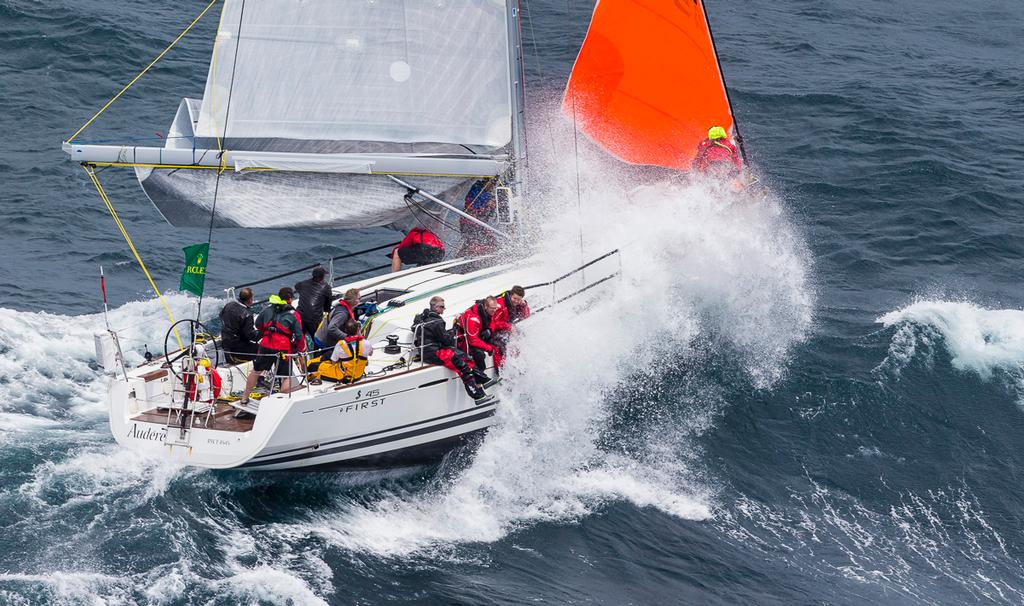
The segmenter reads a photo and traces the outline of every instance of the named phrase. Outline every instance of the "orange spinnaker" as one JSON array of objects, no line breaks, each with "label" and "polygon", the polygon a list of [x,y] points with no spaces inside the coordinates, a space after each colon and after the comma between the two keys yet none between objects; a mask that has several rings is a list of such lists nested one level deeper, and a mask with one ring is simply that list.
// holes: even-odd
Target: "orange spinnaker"
[{"label": "orange spinnaker", "polygon": [[734,123],[701,0],[598,0],[589,29],[571,74],[563,101],[563,112],[571,118],[574,113],[578,127],[606,150],[625,162],[688,170],[698,146],[711,126],[722,126],[733,136]]}]

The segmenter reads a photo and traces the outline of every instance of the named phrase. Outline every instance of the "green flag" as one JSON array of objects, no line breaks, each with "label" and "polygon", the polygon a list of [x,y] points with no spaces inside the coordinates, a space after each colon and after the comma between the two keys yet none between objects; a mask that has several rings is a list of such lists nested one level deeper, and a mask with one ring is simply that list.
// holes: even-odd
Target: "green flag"
[{"label": "green flag", "polygon": [[188,246],[183,249],[185,254],[185,267],[180,280],[179,289],[183,291],[188,291],[198,296],[202,296],[204,288],[208,259],[209,243],[201,243]]}]

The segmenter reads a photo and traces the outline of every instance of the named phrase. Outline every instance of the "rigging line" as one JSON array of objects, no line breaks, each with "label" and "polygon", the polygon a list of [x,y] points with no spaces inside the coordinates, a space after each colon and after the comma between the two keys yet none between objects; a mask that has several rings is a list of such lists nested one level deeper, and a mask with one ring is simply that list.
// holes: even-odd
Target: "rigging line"
[{"label": "rigging line", "polygon": [[[577,113],[576,104],[576,93],[574,88],[570,93],[572,101],[573,135],[576,184],[578,220],[579,234],[580,258],[582,263],[584,256],[583,222],[582,205],[582,198],[581,194],[578,143]],[[566,5],[567,17],[570,17],[570,9],[569,0],[566,0]]]},{"label": "rigging line", "polygon": [[[528,0],[523,0],[523,4],[526,8],[527,18],[529,25],[531,42],[534,54],[534,58],[538,71],[543,78],[544,72],[543,65],[540,59],[539,47],[537,42],[530,3]],[[557,155],[557,148],[551,114],[546,114],[544,118],[547,128],[553,155]],[[525,60],[524,62],[524,75],[525,73]],[[525,94],[524,96],[524,105],[525,103]]]},{"label": "rigging line", "polygon": [[[235,50],[225,110],[225,116],[223,128],[224,138],[226,140],[231,98],[233,91],[233,85],[237,69],[237,61],[241,40],[241,30],[244,16],[245,0],[241,0],[238,29],[235,39]],[[219,159],[220,169],[216,174],[211,213],[208,231],[208,250],[212,245],[212,236],[221,177],[225,169],[225,151],[221,149]],[[196,321],[200,320],[203,297],[205,291],[205,287],[201,292],[198,299]],[[218,138],[218,147],[220,144],[220,138]]]},{"label": "rigging line", "polygon": [[114,96],[67,140],[68,144],[72,141],[113,104],[120,96],[130,88],[143,76],[175,46],[206,14],[211,8],[222,0],[212,0],[195,19],[154,59],[137,75]]},{"label": "rigging line", "polygon": [[[156,285],[148,269],[143,261],[126,229],[120,219],[110,200],[96,175],[95,170],[90,166],[83,164],[83,168],[87,173],[124,239],[128,245],[139,265],[154,291],[163,305],[166,313],[172,324],[175,322],[173,315],[167,303],[162,294]],[[179,346],[183,348],[181,337],[175,328],[175,333]]]},{"label": "rigging line", "polygon": [[[245,286],[253,286],[268,282],[309,270],[321,265],[319,262],[255,281],[240,284],[230,287],[233,289],[239,289]],[[331,261],[335,261],[353,257],[397,246],[401,242],[395,242],[383,245],[359,251],[336,256],[330,258]]]},{"label": "rigging line", "polygon": [[711,42],[720,78],[725,92],[730,114],[732,115],[736,141],[740,151],[740,155],[745,165],[748,162],[743,141],[736,118],[728,86],[726,82],[714,36],[703,0],[699,0],[701,10],[703,14],[707,31]]},{"label": "rigging line", "polygon": [[442,213],[434,214],[425,208],[422,204],[410,197],[416,192],[411,192],[403,198],[413,217],[425,229],[430,229],[419,219],[413,207],[450,230],[457,232],[460,228],[449,223],[442,219]]}]

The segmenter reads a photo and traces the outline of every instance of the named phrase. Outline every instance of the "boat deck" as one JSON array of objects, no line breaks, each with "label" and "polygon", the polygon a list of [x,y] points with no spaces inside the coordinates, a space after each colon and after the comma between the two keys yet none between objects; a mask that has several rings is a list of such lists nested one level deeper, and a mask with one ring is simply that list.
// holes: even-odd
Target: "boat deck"
[{"label": "boat deck", "polygon": [[[197,415],[193,427],[195,428],[235,432],[246,432],[251,430],[255,421],[255,416],[249,416],[242,418],[234,418],[235,409],[225,403],[218,402],[215,411],[209,418],[208,424],[204,424],[207,418],[205,413]],[[163,425],[167,424],[168,416],[168,410],[155,408],[135,416],[130,420],[139,422],[156,423]],[[176,416],[172,411],[171,418],[171,425],[175,427],[178,421]],[[186,426],[189,421],[186,417]]]}]

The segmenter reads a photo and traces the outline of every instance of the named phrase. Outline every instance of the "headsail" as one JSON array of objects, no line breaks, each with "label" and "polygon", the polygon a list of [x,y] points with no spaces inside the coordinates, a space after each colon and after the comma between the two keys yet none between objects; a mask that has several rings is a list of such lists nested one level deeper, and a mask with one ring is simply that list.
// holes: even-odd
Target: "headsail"
[{"label": "headsail", "polygon": [[579,128],[607,151],[625,162],[688,170],[700,141],[706,138],[709,126],[721,126],[735,136],[733,116],[705,13],[701,0],[598,0],[587,35],[572,71],[563,101],[563,112],[575,119]]}]

